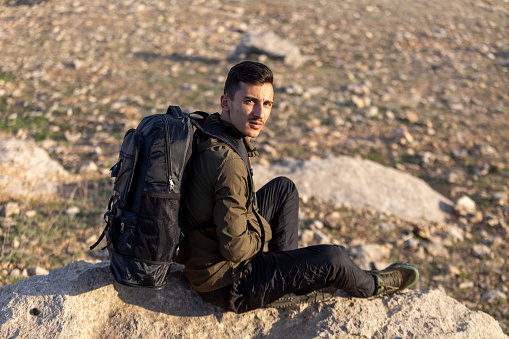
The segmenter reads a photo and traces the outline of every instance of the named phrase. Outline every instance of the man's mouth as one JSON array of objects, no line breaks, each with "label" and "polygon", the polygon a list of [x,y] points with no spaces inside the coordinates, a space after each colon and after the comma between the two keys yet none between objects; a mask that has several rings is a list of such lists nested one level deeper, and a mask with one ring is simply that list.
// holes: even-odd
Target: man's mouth
[{"label": "man's mouth", "polygon": [[249,123],[250,127],[254,129],[259,129],[263,126],[263,122],[259,120],[250,120]]}]

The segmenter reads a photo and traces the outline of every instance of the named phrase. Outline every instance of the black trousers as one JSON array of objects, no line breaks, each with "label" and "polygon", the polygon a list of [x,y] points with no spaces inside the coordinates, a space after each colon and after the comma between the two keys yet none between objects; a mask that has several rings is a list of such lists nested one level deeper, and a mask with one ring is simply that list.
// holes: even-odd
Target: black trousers
[{"label": "black trousers", "polygon": [[273,237],[268,246],[269,251],[257,254],[244,268],[242,277],[230,285],[213,292],[200,293],[204,299],[225,309],[240,313],[252,310],[266,305],[289,293],[305,293],[325,287],[332,286],[342,290],[355,297],[369,297],[373,295],[375,288],[375,283],[372,275],[362,270],[353,263],[344,247],[335,245],[318,245],[298,249],[298,219],[299,199],[297,190],[294,184],[289,178],[279,177],[264,185],[257,193],[257,201],[260,214],[270,223],[273,233]]}]

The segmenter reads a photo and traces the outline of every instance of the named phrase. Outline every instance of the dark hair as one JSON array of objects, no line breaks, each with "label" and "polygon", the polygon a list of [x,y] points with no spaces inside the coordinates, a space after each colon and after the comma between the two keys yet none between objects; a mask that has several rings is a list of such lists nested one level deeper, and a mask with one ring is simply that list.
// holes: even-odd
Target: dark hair
[{"label": "dark hair", "polygon": [[273,84],[273,73],[267,66],[261,63],[250,61],[244,61],[232,67],[229,72],[224,87],[224,93],[231,99],[233,99],[234,95],[240,88],[240,83],[242,82],[254,85],[261,85],[268,83]]}]

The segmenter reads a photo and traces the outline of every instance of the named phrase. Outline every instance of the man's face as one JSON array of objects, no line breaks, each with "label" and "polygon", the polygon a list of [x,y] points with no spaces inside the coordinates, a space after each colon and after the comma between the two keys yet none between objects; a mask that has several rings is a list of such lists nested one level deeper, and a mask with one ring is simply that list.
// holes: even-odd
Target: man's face
[{"label": "man's face", "polygon": [[265,123],[270,115],[273,102],[273,97],[274,93],[272,84],[268,83],[261,85],[252,85],[241,82],[241,87],[235,94],[233,100],[224,94],[221,97],[222,115],[222,119],[229,122],[238,129],[241,133],[250,138],[258,136]]}]

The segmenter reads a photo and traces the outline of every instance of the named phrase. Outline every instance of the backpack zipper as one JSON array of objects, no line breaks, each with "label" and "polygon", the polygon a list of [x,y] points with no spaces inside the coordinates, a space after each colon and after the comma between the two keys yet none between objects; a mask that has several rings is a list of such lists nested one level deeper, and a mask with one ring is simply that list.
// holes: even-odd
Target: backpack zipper
[{"label": "backpack zipper", "polygon": [[166,115],[163,116],[165,131],[165,142],[166,152],[165,156],[166,168],[169,190],[170,193],[174,191],[174,187],[175,185],[172,179],[171,174],[170,162],[171,156],[171,149],[169,143],[169,128],[168,124],[167,117]]}]

